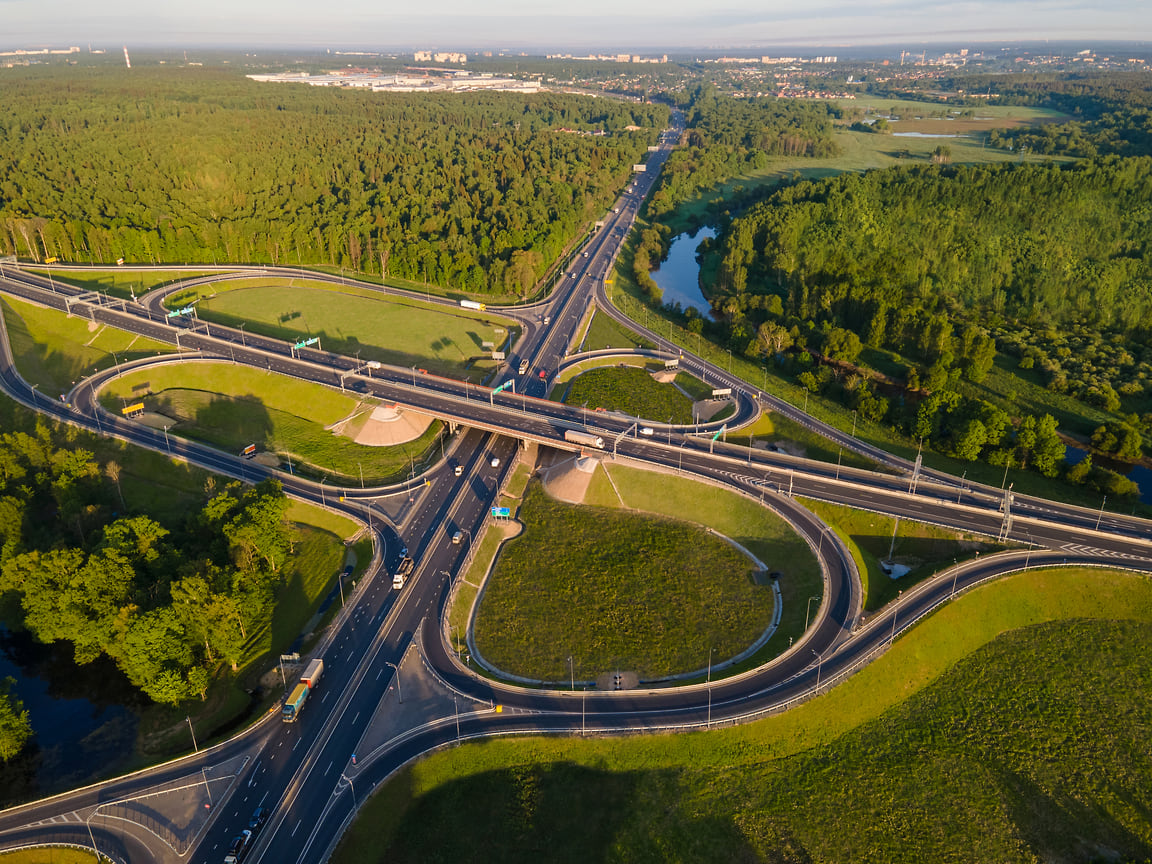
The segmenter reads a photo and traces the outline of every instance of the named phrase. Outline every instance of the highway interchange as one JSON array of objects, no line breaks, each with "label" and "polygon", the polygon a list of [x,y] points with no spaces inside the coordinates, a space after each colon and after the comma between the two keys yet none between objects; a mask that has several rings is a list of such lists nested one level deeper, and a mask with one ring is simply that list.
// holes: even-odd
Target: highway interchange
[{"label": "highway interchange", "polygon": [[[295,724],[282,724],[274,711],[239,735],[197,755],[130,776],[0,813],[0,849],[47,841],[93,846],[116,861],[221,861],[228,843],[258,805],[273,812],[246,861],[323,862],[346,825],[360,797],[409,760],[454,740],[513,733],[597,734],[650,729],[687,729],[746,720],[781,708],[835,683],[883,650],[897,634],[958,592],[1021,567],[1064,563],[1152,568],[1152,536],[1146,521],[1017,495],[1004,517],[1005,493],[922,470],[826,426],[629,321],[609,303],[603,281],[679,130],[675,127],[598,230],[546,302],[500,311],[523,328],[508,368],[527,358],[530,371],[516,377],[518,392],[492,395],[489,389],[408,369],[369,369],[359,361],[184,317],[168,318],[162,297],[209,277],[199,277],[128,302],[92,295],[20,269],[0,268],[0,291],[181,347],[180,357],[139,361],[139,365],[164,362],[238,362],[399,403],[461,424],[445,460],[397,489],[334,488],[275,471],[288,494],[370,522],[376,543],[375,560],[318,647],[328,669],[315,698]],[[704,685],[618,692],[550,692],[504,685],[481,678],[462,667],[442,637],[441,616],[469,546],[450,542],[453,529],[477,537],[523,440],[571,450],[563,430],[589,427],[604,435],[617,458],[714,482],[761,500],[787,518],[817,552],[826,576],[824,598],[814,624],[792,650],[760,669]],[[739,408],[730,425],[753,419],[762,407],[781,412],[879,463],[886,471],[866,471],[710,442],[717,423],[690,430],[653,424],[656,435],[639,436],[631,418],[549,403],[538,370],[552,374],[568,352],[590,302],[639,331],[662,353],[719,387],[731,387]],[[860,583],[851,558],[831,532],[793,497],[810,497],[1016,541],[1028,549],[971,562],[914,588],[878,616],[862,624]],[[0,351],[0,386],[13,398],[44,413],[250,482],[270,473],[258,465],[102,412],[96,404],[96,390],[125,366],[80,381],[65,403],[28,385],[15,370],[5,333]],[[94,807],[227,764],[240,766],[232,790],[182,854],[129,821],[92,818]],[[352,756],[414,638],[427,665],[465,704],[457,722],[429,722],[391,746],[353,765]],[[390,578],[405,546],[419,565],[404,591],[392,591]],[[262,275],[332,279],[287,268],[258,268]]]}]

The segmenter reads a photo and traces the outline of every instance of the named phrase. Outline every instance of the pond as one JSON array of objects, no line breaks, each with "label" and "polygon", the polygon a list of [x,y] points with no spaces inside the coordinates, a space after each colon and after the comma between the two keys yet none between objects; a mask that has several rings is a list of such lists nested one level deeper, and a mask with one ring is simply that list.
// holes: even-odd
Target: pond
[{"label": "pond", "polygon": [[141,698],[111,661],[104,658],[86,666],[75,665],[70,646],[39,644],[28,635],[0,629],[0,678],[11,677],[17,680],[13,690],[27,711],[35,734],[25,753],[0,770],[5,787],[0,792],[0,802],[10,803],[17,799],[42,796],[89,783],[94,779],[126,768],[135,750],[138,717],[126,706]]},{"label": "pond", "polygon": [[662,292],[663,302],[667,304],[679,303],[683,309],[694,308],[706,317],[711,316],[711,307],[701,292],[699,280],[700,267],[696,259],[697,248],[704,239],[715,238],[715,229],[705,227],[692,234],[683,233],[674,238],[667,257],[651,275]]},{"label": "pond", "polygon": [[[1141,503],[1152,503],[1152,470],[1143,465],[1126,463],[1107,459],[1098,455],[1093,455],[1093,464],[1113,470],[1121,474],[1136,483],[1139,488],[1139,495]],[[1069,465],[1074,465],[1080,462],[1088,455],[1088,451],[1074,446],[1067,446],[1065,458]]]}]

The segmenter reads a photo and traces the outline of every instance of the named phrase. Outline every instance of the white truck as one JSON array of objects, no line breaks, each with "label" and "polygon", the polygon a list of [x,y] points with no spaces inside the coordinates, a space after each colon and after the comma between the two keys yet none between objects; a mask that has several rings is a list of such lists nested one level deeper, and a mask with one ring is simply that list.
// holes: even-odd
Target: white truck
[{"label": "white truck", "polygon": [[595,434],[576,430],[565,430],[564,437],[566,441],[600,449],[604,449],[604,441],[603,437]]}]

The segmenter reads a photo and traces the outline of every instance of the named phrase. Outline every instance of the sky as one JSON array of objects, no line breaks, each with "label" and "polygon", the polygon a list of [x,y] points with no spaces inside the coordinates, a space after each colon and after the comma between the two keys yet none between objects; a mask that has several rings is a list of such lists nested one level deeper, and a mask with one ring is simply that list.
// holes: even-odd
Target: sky
[{"label": "sky", "polygon": [[1111,40],[1152,40],[1152,10],[1146,0],[969,0],[935,4],[921,0],[694,0],[471,0],[433,0],[428,4],[403,0],[40,0],[0,0],[0,48],[72,45],[100,47],[134,46],[303,46],[326,48],[413,48],[469,49],[531,46],[545,51],[572,48],[721,48],[730,46],[898,44],[1052,40],[1082,41],[1085,47]]}]

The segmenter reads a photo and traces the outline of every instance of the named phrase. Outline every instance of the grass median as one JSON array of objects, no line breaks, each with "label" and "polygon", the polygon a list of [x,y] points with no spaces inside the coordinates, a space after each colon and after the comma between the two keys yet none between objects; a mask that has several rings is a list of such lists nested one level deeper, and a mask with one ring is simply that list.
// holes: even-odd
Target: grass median
[{"label": "grass median", "polygon": [[1062,569],[1021,574],[984,586],[943,607],[856,676],[820,697],[784,713],[746,725],[703,733],[595,739],[545,737],[493,740],[440,752],[400,771],[369,801],[333,859],[335,864],[431,860],[520,862],[610,860],[754,861],[1031,862],[1038,860],[1091,860],[1107,849],[1110,860],[1143,860],[1152,846],[1152,764],[1142,743],[1152,734],[1152,656],[1144,649],[1152,633],[1152,581],[1118,571]]},{"label": "grass median", "polygon": [[663,423],[670,417],[675,424],[692,424],[692,401],[670,383],[656,382],[648,370],[629,366],[613,366],[594,369],[582,373],[571,381],[564,399],[565,403],[578,406],[587,403],[589,409],[604,409]]}]

